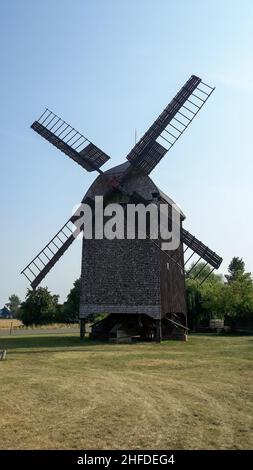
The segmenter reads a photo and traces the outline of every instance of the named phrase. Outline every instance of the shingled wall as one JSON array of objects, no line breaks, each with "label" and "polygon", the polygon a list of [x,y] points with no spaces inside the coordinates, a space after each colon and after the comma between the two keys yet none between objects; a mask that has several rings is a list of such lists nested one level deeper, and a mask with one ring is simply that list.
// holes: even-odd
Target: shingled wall
[{"label": "shingled wall", "polygon": [[159,317],[160,311],[160,261],[159,250],[155,247],[147,240],[84,240],[83,246],[81,303],[80,316],[85,315],[104,312],[113,313],[144,313]]},{"label": "shingled wall", "polygon": [[[81,283],[80,318],[83,318],[91,314],[104,313],[146,314],[154,318],[158,318],[168,312],[168,308],[179,308],[181,312],[185,310],[184,277],[175,265],[169,265],[170,271],[166,272],[168,259],[159,249],[148,240],[87,240],[83,239]],[[149,176],[135,172],[134,176],[126,181],[125,186],[128,191],[136,191],[148,201],[153,201],[153,194],[160,191]],[[99,195],[104,195],[107,185],[103,175],[97,178],[87,193],[89,198]],[[121,167],[125,168],[126,164],[111,170],[112,174],[120,175]],[[174,304],[171,297],[175,288],[177,290]],[[168,197],[168,202],[172,202]]]}]

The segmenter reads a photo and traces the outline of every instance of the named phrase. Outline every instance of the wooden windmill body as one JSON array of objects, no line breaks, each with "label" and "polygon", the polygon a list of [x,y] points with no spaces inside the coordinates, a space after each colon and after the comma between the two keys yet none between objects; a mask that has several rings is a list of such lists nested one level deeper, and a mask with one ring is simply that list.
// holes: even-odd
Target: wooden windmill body
[{"label": "wooden windmill body", "polygon": [[[187,262],[194,254],[217,270],[223,260],[205,245],[183,228],[184,214],[180,213],[180,242],[178,248],[169,252],[162,250],[160,240],[154,240],[149,236],[145,239],[105,239],[83,239],[81,279],[80,313],[81,337],[83,337],[85,322],[88,318],[97,314],[107,314],[104,319],[94,324],[92,328],[92,337],[117,341],[148,340],[167,338],[186,339],[187,319],[185,292],[185,266],[184,251],[189,250],[190,255]],[[81,134],[52,112],[48,110],[32,125],[33,129],[88,171],[98,170],[99,175],[85,195],[82,203],[93,202],[96,196],[103,196],[105,206],[116,200],[124,209],[129,204],[167,204],[170,211],[174,202],[158,188],[149,175],[164,155],[177,141],[211,94],[214,89],[203,83],[197,76],[192,76],[182,88],[127,156],[126,162],[102,173],[100,167],[110,158]],[[75,239],[71,225],[78,219],[75,214],[68,221],[22,272],[29,280],[32,287],[36,288],[49,271]]]},{"label": "wooden windmill body", "polygon": [[[138,239],[132,240],[126,239],[120,240],[89,240],[83,239],[81,282],[80,317],[84,319],[92,315],[104,313],[110,314],[110,318],[99,322],[93,326],[92,335],[96,338],[114,337],[125,338],[142,336],[143,340],[156,336],[157,323],[163,318],[170,317],[172,313],[180,316],[180,321],[186,327],[186,311],[183,254],[182,242],[177,250],[170,253],[178,259],[178,265],[170,261],[166,254],[148,239]],[[130,194],[138,190],[138,195],[145,200],[147,204],[163,202],[170,205],[172,203],[171,199],[164,195],[149,177],[140,171],[134,171],[125,184],[125,189]],[[98,177],[87,193],[86,197],[105,196],[107,189],[107,183],[103,188],[102,179],[116,175],[118,179],[130,165],[126,162]],[[117,202],[123,205],[131,203],[131,199],[115,190],[113,201],[117,192]],[[166,322],[162,322],[166,332],[173,331],[170,324],[165,328]],[[184,338],[184,329],[180,333]],[[139,324],[141,320],[143,328]],[[179,264],[182,269],[177,268]]]}]

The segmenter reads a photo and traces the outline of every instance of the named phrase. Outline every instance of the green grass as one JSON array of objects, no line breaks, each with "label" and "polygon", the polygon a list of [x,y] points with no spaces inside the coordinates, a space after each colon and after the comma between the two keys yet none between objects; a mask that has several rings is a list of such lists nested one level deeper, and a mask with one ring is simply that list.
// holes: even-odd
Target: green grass
[{"label": "green grass", "polygon": [[80,341],[76,335],[0,337],[0,349],[7,349],[7,360],[0,362],[0,449],[111,449],[167,449],[248,449],[253,447],[253,384],[252,358],[253,336],[238,336],[192,335],[187,343],[172,341],[159,344],[114,345]]}]

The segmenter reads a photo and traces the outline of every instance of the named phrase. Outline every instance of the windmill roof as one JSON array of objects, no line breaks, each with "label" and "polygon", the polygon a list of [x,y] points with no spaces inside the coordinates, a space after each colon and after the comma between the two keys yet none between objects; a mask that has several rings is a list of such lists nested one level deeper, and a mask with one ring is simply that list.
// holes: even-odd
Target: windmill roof
[{"label": "windmill roof", "polygon": [[130,163],[127,161],[123,163],[118,165],[111,168],[106,171],[105,170],[105,174],[117,174],[122,173],[127,169],[130,167]]},{"label": "windmill roof", "polygon": [[[161,198],[163,199],[171,205],[176,203],[171,199],[171,198],[158,188],[157,188]],[[181,214],[184,220],[186,217],[181,208],[178,205]]]},{"label": "windmill roof", "polygon": [[[124,185],[126,189],[130,192],[135,191],[141,195],[146,200],[151,202],[153,199],[153,193],[157,192],[162,199],[170,205],[175,204],[175,202],[157,186],[149,176],[141,171],[136,169],[128,178],[124,180]],[[128,161],[121,164],[111,168],[104,172],[104,174],[97,177],[97,178],[88,190],[83,199],[83,203],[87,197],[93,198],[96,195],[104,195],[108,189],[108,183],[104,177],[104,175],[111,175],[120,178],[131,165]],[[182,219],[185,219],[185,215],[179,207]]]}]

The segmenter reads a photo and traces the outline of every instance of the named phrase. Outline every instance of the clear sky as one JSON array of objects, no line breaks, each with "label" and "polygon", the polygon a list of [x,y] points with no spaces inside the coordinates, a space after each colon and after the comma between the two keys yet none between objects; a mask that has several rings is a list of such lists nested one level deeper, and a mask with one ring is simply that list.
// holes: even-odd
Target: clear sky
[{"label": "clear sky", "polygon": [[[1,156],[0,212],[1,216],[0,246],[1,262],[0,307],[8,300],[8,296],[15,292],[23,299],[29,283],[19,273],[69,218],[73,205],[78,203],[94,178],[94,173],[88,173],[28,128],[47,105],[111,156],[111,160],[103,168],[123,162],[125,156],[134,143],[134,131],[136,127],[140,137],[192,73],[197,75],[217,89],[184,135],[152,173],[153,180],[181,206],[187,217],[184,226],[225,259],[220,272],[225,272],[233,255],[244,257],[248,271],[253,271],[252,237],[253,229],[252,212],[253,178],[252,147],[253,78],[253,0],[215,0],[211,2],[179,0],[42,0],[11,0],[1,2],[0,28],[1,68],[0,80],[1,106],[0,114]],[[43,282],[63,300],[80,272],[81,243],[76,241]]]}]

